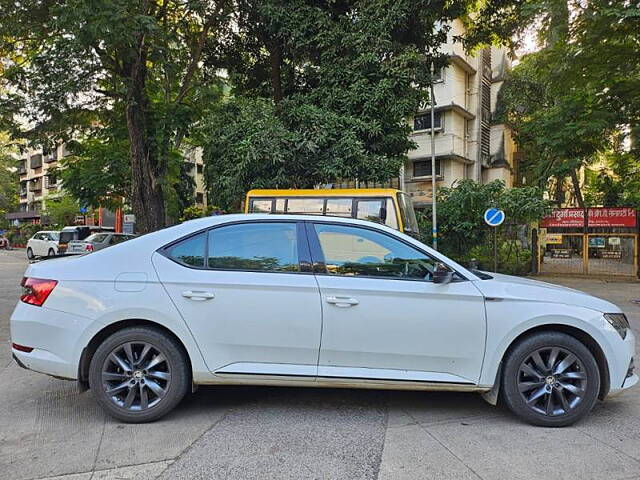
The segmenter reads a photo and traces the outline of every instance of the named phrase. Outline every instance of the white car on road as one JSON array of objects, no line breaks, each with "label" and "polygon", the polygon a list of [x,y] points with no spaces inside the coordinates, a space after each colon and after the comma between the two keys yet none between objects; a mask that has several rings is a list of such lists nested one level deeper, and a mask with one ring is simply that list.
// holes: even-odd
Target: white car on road
[{"label": "white car on road", "polygon": [[39,231],[32,236],[28,241],[26,251],[28,259],[31,260],[37,257],[53,256],[58,254],[59,231]]},{"label": "white car on road", "polygon": [[477,391],[494,404],[499,394],[514,413],[531,423],[549,426],[569,425],[586,415],[597,401],[635,385],[639,378],[633,371],[634,337],[624,314],[613,304],[578,291],[526,279],[470,271],[414,239],[382,225],[347,218],[250,214],[201,218],[134,239],[87,256],[56,259],[28,266],[23,282],[24,292],[11,318],[12,355],[21,366],[50,375],[75,380],[92,390],[97,401],[114,417],[131,423],[155,420],[172,410],[195,384],[244,384],[395,389]]}]

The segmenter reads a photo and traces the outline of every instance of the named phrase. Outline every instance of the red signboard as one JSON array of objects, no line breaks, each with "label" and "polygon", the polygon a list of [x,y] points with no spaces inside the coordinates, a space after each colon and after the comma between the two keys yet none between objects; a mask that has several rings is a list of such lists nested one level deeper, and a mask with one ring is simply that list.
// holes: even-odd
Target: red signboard
[{"label": "red signboard", "polygon": [[[635,209],[623,207],[601,207],[599,208],[588,208],[588,227],[636,227],[637,221],[637,213]],[[566,208],[564,209],[554,209],[551,214],[543,218],[539,225],[544,228],[555,227],[565,228],[584,227],[584,209],[576,208]]]}]

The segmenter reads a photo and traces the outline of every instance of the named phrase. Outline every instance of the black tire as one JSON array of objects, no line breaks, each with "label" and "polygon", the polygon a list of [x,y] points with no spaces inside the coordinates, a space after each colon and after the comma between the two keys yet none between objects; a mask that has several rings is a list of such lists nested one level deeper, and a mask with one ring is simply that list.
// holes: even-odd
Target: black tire
[{"label": "black tire", "polygon": [[[89,384],[95,398],[108,414],[117,419],[129,423],[144,423],[156,420],[164,416],[177,406],[189,390],[191,379],[190,365],[184,348],[173,337],[155,328],[143,326],[125,328],[109,336],[98,348],[92,358],[89,371]],[[127,349],[127,345],[132,346],[129,350],[136,361],[136,351],[140,365],[134,361],[132,370],[126,373],[111,356],[114,352],[125,361],[125,366],[129,365]],[[142,361],[150,365],[161,355],[165,358],[154,367],[143,366]],[[107,390],[116,388],[128,382],[132,382],[115,393],[109,394]],[[132,403],[127,409],[128,393],[134,390]],[[160,396],[154,396],[157,388],[165,392]],[[143,356],[145,346],[149,345],[149,353]],[[162,380],[156,375],[168,376],[169,380]],[[164,370],[152,373],[151,368]],[[147,404],[143,403],[143,394]]]},{"label": "black tire", "polygon": [[50,248],[48,252],[48,257],[51,257],[55,255],[55,253],[54,249]]},{"label": "black tire", "polygon": [[27,257],[29,260],[33,260],[34,259],[34,255],[32,249],[29,247],[28,246],[26,253],[27,253]]},{"label": "black tire", "polygon": [[505,359],[502,380],[502,395],[505,402],[512,412],[529,423],[540,426],[551,427],[560,427],[570,425],[581,419],[589,413],[597,400],[600,387],[600,376],[597,363],[593,355],[584,344],[572,336],[559,332],[540,332],[525,338],[516,344]]}]

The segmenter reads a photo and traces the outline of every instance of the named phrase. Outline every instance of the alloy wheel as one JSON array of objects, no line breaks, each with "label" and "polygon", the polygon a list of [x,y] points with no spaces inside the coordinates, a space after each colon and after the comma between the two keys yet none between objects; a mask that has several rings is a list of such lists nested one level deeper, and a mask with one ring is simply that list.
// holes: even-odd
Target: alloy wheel
[{"label": "alloy wheel", "polygon": [[104,361],[101,374],[103,388],[108,398],[117,406],[129,411],[143,411],[155,406],[165,397],[171,382],[171,368],[165,355],[155,346],[149,343],[140,341],[141,342],[127,342],[113,349]]},{"label": "alloy wheel", "polygon": [[567,414],[576,408],[582,401],[585,395],[587,386],[587,375],[584,366],[578,357],[567,349],[560,347],[544,347],[536,350],[524,359],[518,371],[518,389],[527,406],[536,413],[548,416],[558,416]]}]

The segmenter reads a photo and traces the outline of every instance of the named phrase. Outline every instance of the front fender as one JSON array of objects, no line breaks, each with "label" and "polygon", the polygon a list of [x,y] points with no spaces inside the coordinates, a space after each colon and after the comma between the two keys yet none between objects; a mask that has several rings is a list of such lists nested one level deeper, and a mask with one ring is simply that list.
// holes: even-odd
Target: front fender
[{"label": "front fender", "polygon": [[480,386],[493,386],[497,378],[499,367],[508,348],[522,335],[529,331],[543,327],[548,327],[551,331],[554,326],[563,326],[579,329],[591,337],[601,348],[607,362],[607,368],[611,371],[610,359],[614,357],[611,341],[608,337],[611,333],[607,330],[606,322],[601,313],[590,309],[560,304],[547,304],[539,302],[529,302],[504,300],[495,302],[487,302],[487,337],[485,357],[479,383]]}]

